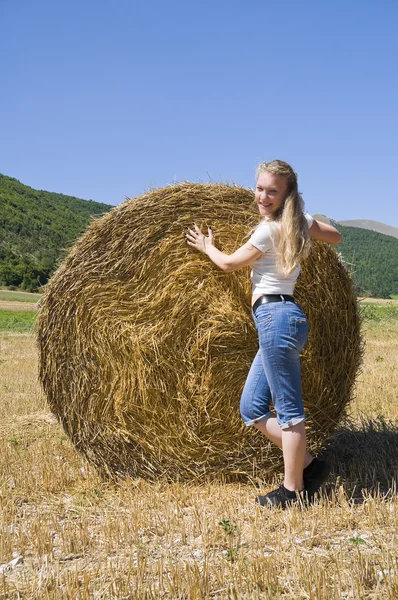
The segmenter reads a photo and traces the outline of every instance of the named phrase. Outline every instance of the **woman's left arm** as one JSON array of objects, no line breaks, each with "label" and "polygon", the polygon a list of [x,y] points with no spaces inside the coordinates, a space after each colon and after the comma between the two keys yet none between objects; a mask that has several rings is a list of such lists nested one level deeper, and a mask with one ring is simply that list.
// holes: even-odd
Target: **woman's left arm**
[{"label": "woman's left arm", "polygon": [[325,242],[329,244],[337,244],[341,242],[342,236],[340,232],[333,226],[314,219],[312,224],[309,230],[310,235],[312,239],[321,241]]},{"label": "woman's left arm", "polygon": [[193,229],[187,228],[186,238],[187,244],[208,255],[211,260],[215,264],[225,272],[231,272],[239,269],[248,266],[263,253],[258,249],[249,242],[246,243],[230,255],[224,253],[215,247],[214,242],[214,236],[210,226],[208,229],[208,237],[205,237],[197,225],[193,224]]}]

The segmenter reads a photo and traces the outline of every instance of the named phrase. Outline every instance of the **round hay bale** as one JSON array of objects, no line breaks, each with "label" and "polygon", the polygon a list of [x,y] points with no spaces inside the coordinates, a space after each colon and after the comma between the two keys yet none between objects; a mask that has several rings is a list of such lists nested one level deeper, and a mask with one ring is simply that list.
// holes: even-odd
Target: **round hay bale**
[{"label": "round hay bale", "polygon": [[[242,244],[259,219],[253,203],[253,192],[236,186],[181,183],[131,199],[92,223],[47,284],[37,323],[41,381],[50,406],[78,450],[103,473],[112,477],[129,474],[134,477],[186,479],[206,476],[230,481],[270,473],[281,461],[281,453],[254,428],[246,429],[239,413],[239,399],[252,360],[257,350],[257,337],[251,315],[249,268],[226,275],[206,257],[185,244],[184,228],[195,220],[200,226],[213,225],[217,245],[229,254]],[[333,248],[316,242],[302,269],[295,293],[308,316],[311,328],[309,341],[302,358],[303,390],[308,420],[308,436],[311,449],[318,452],[341,419],[350,400],[362,353],[358,309],[350,277]]]}]

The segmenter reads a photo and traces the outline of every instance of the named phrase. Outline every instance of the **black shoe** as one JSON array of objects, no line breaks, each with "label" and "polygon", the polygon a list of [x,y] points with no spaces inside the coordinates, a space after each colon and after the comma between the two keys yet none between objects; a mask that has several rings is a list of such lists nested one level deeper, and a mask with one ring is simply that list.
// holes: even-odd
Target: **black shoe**
[{"label": "black shoe", "polygon": [[331,470],[331,466],[326,462],[319,459],[315,457],[311,463],[304,469],[303,474],[303,479],[304,489],[308,498],[308,500],[312,500],[315,494],[320,488],[327,479]]},{"label": "black shoe", "polygon": [[284,509],[288,506],[300,504],[304,503],[304,498],[303,491],[299,492],[292,491],[285,488],[283,483],[278,489],[274,490],[263,496],[256,496],[256,503],[258,503],[262,506],[272,508],[280,508]]}]

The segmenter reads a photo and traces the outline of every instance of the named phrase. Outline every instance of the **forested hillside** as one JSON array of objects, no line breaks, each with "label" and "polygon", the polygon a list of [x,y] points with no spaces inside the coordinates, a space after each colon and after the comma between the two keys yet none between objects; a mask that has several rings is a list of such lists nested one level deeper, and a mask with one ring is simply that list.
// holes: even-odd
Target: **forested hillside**
[{"label": "forested hillside", "polygon": [[[36,190],[24,185],[17,180],[0,174],[0,285],[18,288],[29,291],[35,291],[44,285],[56,268],[66,249],[70,248],[86,228],[92,216],[99,215],[109,211],[113,206],[92,201],[83,200],[65,195]],[[342,232],[343,240],[337,248],[352,271],[354,280],[361,295],[387,298],[398,293],[398,239],[384,234],[362,228],[343,226],[331,221]]]},{"label": "forested hillside", "polygon": [[353,271],[353,278],[361,295],[385,298],[398,294],[398,238],[362,228],[344,226],[333,223],[341,232],[343,237],[342,241],[337,247],[346,262],[350,264]]},{"label": "forested hillside", "polygon": [[0,285],[17,287],[29,291],[35,291],[46,282],[56,267],[57,261],[62,255],[62,250],[70,247],[86,228],[92,216],[101,214],[110,210],[112,206],[92,201],[87,201],[61,194],[39,191],[22,184],[18,180],[0,174]]}]

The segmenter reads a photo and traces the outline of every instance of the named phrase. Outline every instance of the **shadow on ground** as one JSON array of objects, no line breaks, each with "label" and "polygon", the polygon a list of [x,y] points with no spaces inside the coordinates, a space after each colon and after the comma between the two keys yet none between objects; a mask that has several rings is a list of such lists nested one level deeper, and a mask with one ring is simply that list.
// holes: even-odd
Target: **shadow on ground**
[{"label": "shadow on ground", "polygon": [[333,466],[329,481],[340,483],[349,494],[356,498],[362,497],[364,491],[385,493],[390,492],[396,493],[398,481],[398,425],[392,422],[385,421],[382,416],[372,421],[363,421],[359,424],[347,424],[336,431],[322,455]]}]

